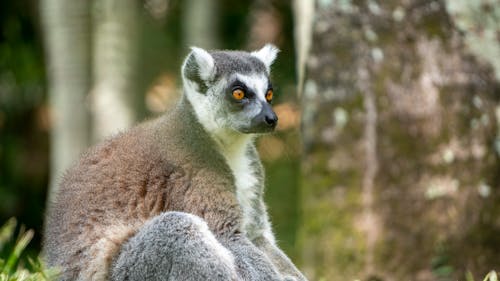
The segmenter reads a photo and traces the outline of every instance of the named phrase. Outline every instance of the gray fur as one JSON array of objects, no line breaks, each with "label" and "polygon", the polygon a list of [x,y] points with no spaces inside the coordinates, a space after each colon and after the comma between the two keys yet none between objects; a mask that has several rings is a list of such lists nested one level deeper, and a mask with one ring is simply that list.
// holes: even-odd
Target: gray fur
[{"label": "gray fur", "polygon": [[153,280],[237,280],[237,274],[233,264],[226,261],[221,257],[217,255],[217,250],[205,240],[204,233],[199,229],[204,226],[185,213],[175,212],[168,212],[160,215],[145,224],[136,235],[123,245],[120,253],[113,265],[111,279],[116,281],[125,280],[134,281]]},{"label": "gray fur", "polygon": [[199,71],[197,63],[193,55],[189,55],[185,62],[184,68],[183,71],[183,76],[187,79],[194,82],[198,86],[198,90],[202,93],[206,93],[208,89],[209,85],[202,79],[199,73]]},{"label": "gray fur", "polygon": [[[214,81],[203,80],[201,75],[190,76],[189,71],[197,71],[198,67],[190,62],[191,53],[184,65],[183,73],[185,92],[176,108],[162,117],[143,124],[110,139],[89,150],[65,175],[55,200],[48,209],[44,241],[44,256],[49,266],[57,266],[62,270],[61,280],[306,280],[281,250],[275,245],[263,199],[264,185],[264,172],[251,137],[234,125],[238,118],[251,120],[256,115],[255,110],[232,110],[225,83],[237,73],[243,75],[266,70],[269,65],[261,64],[247,52],[211,52],[214,61],[204,61],[205,76]],[[247,165],[250,172],[235,170],[235,165]],[[214,65],[218,70],[213,78],[208,68]],[[202,93],[196,83],[205,83],[206,91]],[[243,177],[249,177],[253,184],[241,181],[240,172]],[[261,92],[266,89],[252,89]]]},{"label": "gray fur", "polygon": [[266,67],[262,61],[246,52],[238,51],[208,51],[213,58],[215,63],[215,80],[207,81],[203,80],[200,76],[197,62],[193,54],[190,54],[186,59],[183,73],[184,77],[196,83],[198,85],[200,93],[205,93],[212,84],[217,80],[223,77],[228,77],[232,74],[236,73],[247,74],[265,73]]},{"label": "gray fur", "polygon": [[210,53],[214,59],[216,68],[216,76],[219,77],[228,76],[235,73],[248,74],[246,75],[253,74],[265,73],[266,69],[264,63],[254,56],[246,52],[238,51],[213,51],[208,53]]}]

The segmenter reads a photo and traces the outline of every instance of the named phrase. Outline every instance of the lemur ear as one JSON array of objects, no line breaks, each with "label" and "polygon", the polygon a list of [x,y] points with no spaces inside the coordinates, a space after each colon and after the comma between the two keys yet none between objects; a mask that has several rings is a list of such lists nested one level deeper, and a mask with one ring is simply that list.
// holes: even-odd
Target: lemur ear
[{"label": "lemur ear", "polygon": [[270,72],[270,67],[276,58],[279,51],[279,50],[275,45],[267,43],[264,47],[263,46],[260,50],[252,52],[251,54],[261,60],[265,65],[268,73]]},{"label": "lemur ear", "polygon": [[183,75],[187,78],[191,80],[196,81],[196,77],[198,77],[205,81],[212,80],[215,76],[215,65],[213,57],[209,53],[203,49],[196,47],[191,47],[191,52],[188,56],[184,63],[183,68]]}]

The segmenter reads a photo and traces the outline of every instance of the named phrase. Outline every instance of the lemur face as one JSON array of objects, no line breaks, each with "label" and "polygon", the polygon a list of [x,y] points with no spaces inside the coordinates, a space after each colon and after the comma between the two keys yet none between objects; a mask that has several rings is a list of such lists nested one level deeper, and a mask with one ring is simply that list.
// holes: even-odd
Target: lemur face
[{"label": "lemur face", "polygon": [[233,51],[220,51],[208,52],[198,48],[193,48],[191,53],[186,60],[183,67],[183,75],[184,85],[187,97],[194,109],[199,120],[207,130],[214,132],[225,130],[248,134],[253,133],[264,133],[273,131],[277,124],[278,119],[271,106],[273,95],[273,89],[269,77],[270,66],[276,57],[278,49],[271,45],[267,45],[260,50],[252,53]]}]

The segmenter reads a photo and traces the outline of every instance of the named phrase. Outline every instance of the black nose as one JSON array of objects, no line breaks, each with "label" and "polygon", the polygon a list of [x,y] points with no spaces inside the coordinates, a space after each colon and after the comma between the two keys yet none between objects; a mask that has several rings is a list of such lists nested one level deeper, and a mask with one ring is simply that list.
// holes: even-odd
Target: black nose
[{"label": "black nose", "polygon": [[277,123],[278,119],[277,115],[273,112],[270,114],[266,114],[265,119],[266,124],[271,127],[275,127]]}]

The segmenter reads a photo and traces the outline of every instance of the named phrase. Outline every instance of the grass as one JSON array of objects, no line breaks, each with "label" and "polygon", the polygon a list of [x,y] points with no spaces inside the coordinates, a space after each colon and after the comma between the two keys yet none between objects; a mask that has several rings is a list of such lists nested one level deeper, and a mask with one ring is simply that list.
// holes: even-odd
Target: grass
[{"label": "grass", "polygon": [[31,230],[25,230],[23,226],[20,227],[17,237],[15,234],[18,225],[16,220],[12,218],[5,223],[0,229],[0,253],[3,253],[0,256],[0,281],[47,281],[54,280],[57,275],[54,270],[45,269],[45,268],[39,258],[34,259],[29,257],[23,258],[23,252],[33,237],[35,231]]},{"label": "grass", "polygon": [[[498,281],[498,276],[496,272],[494,271],[490,271],[483,280],[484,281]],[[466,277],[466,281],[474,281],[474,279],[471,273],[469,272],[468,272]]]}]

